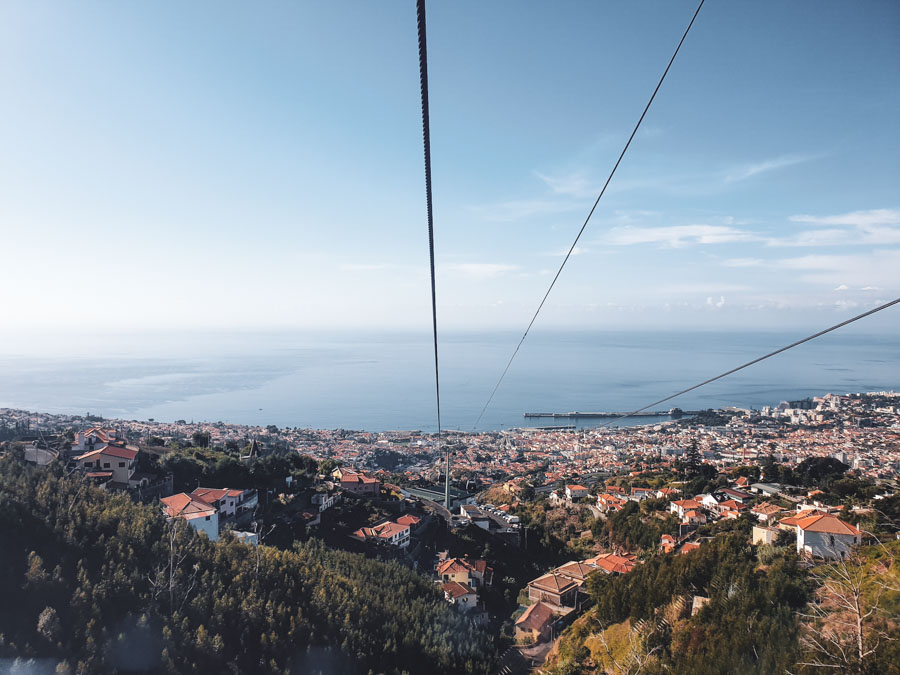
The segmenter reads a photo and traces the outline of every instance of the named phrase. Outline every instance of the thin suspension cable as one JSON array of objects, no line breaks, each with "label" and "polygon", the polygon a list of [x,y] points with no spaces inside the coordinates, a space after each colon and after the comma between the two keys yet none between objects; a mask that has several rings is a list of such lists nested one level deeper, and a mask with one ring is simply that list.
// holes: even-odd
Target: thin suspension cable
[{"label": "thin suspension cable", "polygon": [[705,1],[701,0],[665,69],[620,154],[578,233],[564,258],[527,327],[483,408],[474,424],[473,429],[477,427],[505,377],[517,354],[567,263],[586,228],[598,205],[642,123],[696,19]]},{"label": "thin suspension cable", "polygon": [[900,303],[900,298],[891,301],[797,341],[699,383],[628,413],[619,416],[608,422],[598,425],[604,427],[627,418],[635,416],[649,409],[737,372],[748,367],[800,345],[859,320],[891,307]]},{"label": "thin suspension cable", "polygon": [[[428,88],[425,0],[417,0],[417,13],[418,47],[423,134],[428,237],[429,250],[433,330],[435,385],[438,437],[438,454],[441,450],[441,420],[437,318],[433,216],[429,105]],[[449,456],[448,454],[446,482],[449,487]]]}]

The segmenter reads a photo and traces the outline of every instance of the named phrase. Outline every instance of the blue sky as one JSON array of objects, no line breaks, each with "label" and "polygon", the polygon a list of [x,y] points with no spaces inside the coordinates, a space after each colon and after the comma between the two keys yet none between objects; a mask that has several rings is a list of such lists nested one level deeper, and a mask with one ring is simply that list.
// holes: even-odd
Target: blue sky
[{"label": "blue sky", "polygon": [[[110,319],[126,328],[426,328],[430,326],[414,3],[54,2],[8,0],[0,5],[0,226],[4,252],[0,283],[6,330],[97,327]],[[653,107],[545,309],[539,326],[591,328],[775,328],[825,325],[900,295],[900,86],[900,5],[891,1],[712,2],[706,4]],[[594,199],[696,5],[668,0],[656,2],[431,2],[428,9],[439,312],[444,329],[524,328]],[[900,310],[871,319],[874,331],[900,328]]]}]

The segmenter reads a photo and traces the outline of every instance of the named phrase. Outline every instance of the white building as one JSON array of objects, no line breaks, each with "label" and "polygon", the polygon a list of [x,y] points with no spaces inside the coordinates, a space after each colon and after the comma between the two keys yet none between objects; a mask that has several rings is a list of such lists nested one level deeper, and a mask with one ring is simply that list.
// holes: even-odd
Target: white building
[{"label": "white building", "polygon": [[212,541],[217,541],[219,532],[219,514],[216,508],[201,500],[184,493],[180,493],[159,500],[169,521],[175,518],[183,519],[196,530],[205,534]]},{"label": "white building", "polygon": [[861,538],[861,532],[856,528],[833,515],[820,513],[797,520],[797,554],[828,559],[843,558],[849,553],[852,547],[860,544]]},{"label": "white building", "polygon": [[81,471],[90,477],[103,478],[127,487],[130,479],[135,472],[138,452],[137,450],[115,446],[104,445],[75,457],[74,460]]},{"label": "white building", "polygon": [[312,495],[311,502],[318,507],[320,514],[341,501],[341,492],[335,492],[331,493],[323,492],[318,492]]},{"label": "white building", "polygon": [[201,500],[217,509],[219,514],[223,519],[241,515],[248,512],[252,512],[258,505],[258,496],[256,490],[246,490],[222,488],[210,488],[198,487],[189,494],[192,498]]}]

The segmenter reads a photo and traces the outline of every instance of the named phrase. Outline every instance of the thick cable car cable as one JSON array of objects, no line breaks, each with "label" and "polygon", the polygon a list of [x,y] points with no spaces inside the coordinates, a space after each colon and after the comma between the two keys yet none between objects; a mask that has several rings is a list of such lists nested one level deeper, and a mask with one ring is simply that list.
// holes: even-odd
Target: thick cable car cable
[{"label": "thick cable car cable", "polygon": [[[423,137],[428,238],[430,266],[434,359],[435,387],[438,440],[438,451],[440,455],[442,444],[439,366],[436,291],[433,215],[429,104],[428,89],[426,22],[425,0],[417,0],[417,24]],[[450,456],[447,451],[445,471],[445,507],[450,510],[449,491]]]}]

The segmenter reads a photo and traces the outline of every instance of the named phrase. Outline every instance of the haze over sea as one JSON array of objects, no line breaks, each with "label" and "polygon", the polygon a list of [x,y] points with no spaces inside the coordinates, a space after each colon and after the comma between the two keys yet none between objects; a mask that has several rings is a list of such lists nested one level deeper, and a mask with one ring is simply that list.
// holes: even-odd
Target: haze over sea
[{"label": "haze over sea", "polygon": [[[347,332],[338,334],[250,333],[81,337],[51,348],[37,340],[7,345],[0,359],[0,407],[134,419],[206,421],[313,428],[435,430],[436,424],[430,335],[387,333],[366,336]],[[547,419],[524,420],[523,412],[630,411],[798,339],[798,333],[644,332],[581,332],[537,331],[529,337],[479,427],[485,429],[569,423]],[[894,334],[871,334],[850,327],[802,346],[659,407],[693,409],[727,406],[758,407],[819,394],[900,389],[900,343]],[[441,338],[442,407],[444,428],[470,430],[519,337],[511,333],[442,333]],[[635,418],[626,424],[648,423],[654,420]],[[603,420],[584,421],[593,426]]]}]

